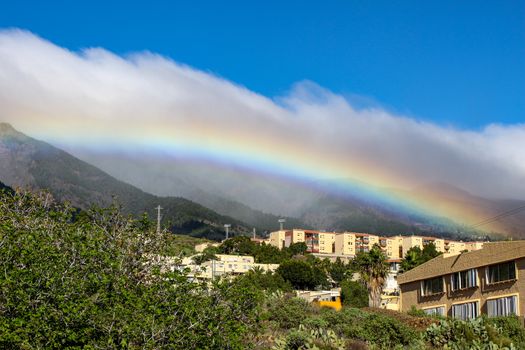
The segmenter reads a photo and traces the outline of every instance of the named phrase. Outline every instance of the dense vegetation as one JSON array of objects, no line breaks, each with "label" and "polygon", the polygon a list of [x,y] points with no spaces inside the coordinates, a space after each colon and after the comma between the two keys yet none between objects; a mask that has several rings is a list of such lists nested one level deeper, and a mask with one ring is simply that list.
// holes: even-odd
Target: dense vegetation
[{"label": "dense vegetation", "polygon": [[52,203],[49,195],[18,194],[14,196],[3,195],[0,205],[0,303],[0,348],[10,349],[25,348],[59,349],[66,348],[137,348],[156,349],[161,348],[244,349],[249,342],[248,333],[255,320],[261,294],[258,289],[223,281],[211,286],[190,282],[182,273],[165,269],[157,254],[168,241],[169,233],[158,235],[140,222],[124,218],[116,208],[83,212],[72,221],[73,209]]},{"label": "dense vegetation", "polygon": [[437,251],[436,246],[432,242],[425,245],[423,249],[417,246],[410,248],[407,252],[401,263],[401,270],[405,272],[410,270],[438,256],[442,254],[441,252]]},{"label": "dense vegetation", "polygon": [[226,254],[249,255],[254,257],[257,263],[281,264],[275,273],[270,272],[266,274],[266,279],[275,278],[278,284],[280,280],[284,280],[288,285],[296,289],[303,290],[328,289],[332,287],[338,287],[342,281],[350,276],[352,269],[352,265],[343,263],[339,258],[333,263],[326,259],[320,259],[310,254],[306,253],[307,248],[305,243],[295,243],[287,247],[280,250],[274,246],[265,244],[256,244],[247,237],[243,236],[238,236],[227,240],[217,247],[209,247],[205,249],[203,253],[193,259],[199,263],[215,258],[215,254]]},{"label": "dense vegetation", "polygon": [[163,208],[163,224],[169,227],[173,232],[217,240],[225,237],[223,225],[227,223],[232,225],[231,232],[246,232],[251,229],[239,221],[227,216],[221,215],[214,211],[186,199],[177,197],[159,197],[145,192],[129,184],[118,180],[97,168],[61,150],[46,143],[31,138],[4,124],[4,131],[0,133],[0,144],[5,152],[13,156],[4,158],[0,172],[3,181],[10,183],[16,183],[32,189],[44,189],[50,192],[56,200],[63,202],[69,201],[75,207],[86,210],[93,205],[104,207],[112,206],[115,201],[122,204],[122,213],[131,214],[138,218],[145,212],[155,217],[155,208],[160,204]]},{"label": "dense vegetation", "polygon": [[[426,349],[448,347],[452,349],[516,349],[525,347],[525,332],[517,318],[480,319],[468,322],[402,314],[374,309],[358,309],[368,300],[368,291],[362,284],[349,280],[355,265],[320,260],[304,252],[304,245],[294,245],[275,257],[289,272],[266,273],[257,270],[233,279],[220,279],[211,284],[192,282],[183,271],[170,269],[162,255],[186,255],[193,239],[181,239],[168,232],[157,233],[145,216],[139,221],[123,216],[117,207],[78,212],[70,207],[57,204],[46,194],[3,194],[0,200],[0,348],[12,349],[327,349]],[[288,293],[303,275],[296,266],[302,266],[304,270],[317,269],[326,275],[326,283],[342,285],[345,308],[340,312],[316,307]],[[226,242],[218,248],[220,252],[239,253],[251,252],[259,261],[270,260],[271,247],[254,245],[244,238],[238,237]],[[316,287],[324,284],[317,280]]]}]

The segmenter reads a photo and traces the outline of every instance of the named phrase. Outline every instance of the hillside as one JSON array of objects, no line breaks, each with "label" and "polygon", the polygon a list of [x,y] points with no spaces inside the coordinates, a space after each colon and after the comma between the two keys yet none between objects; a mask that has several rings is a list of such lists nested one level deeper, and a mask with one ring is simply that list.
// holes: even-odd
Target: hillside
[{"label": "hillside", "polygon": [[182,196],[212,209],[224,215],[230,216],[254,226],[275,229],[277,217],[287,216],[287,228],[297,226],[328,230],[349,230],[398,234],[425,232],[429,234],[469,239],[501,232],[514,237],[522,237],[525,225],[525,212],[505,218],[494,224],[481,227],[485,232],[472,230],[445,217],[415,213],[394,201],[388,203],[362,195],[361,188],[379,192],[399,193],[402,198],[414,198],[436,207],[436,214],[442,209],[457,208],[456,212],[464,212],[466,208],[470,210],[472,219],[466,218],[466,224],[472,224],[481,218],[488,218],[510,209],[518,207],[523,201],[507,199],[496,199],[476,197],[463,190],[450,186],[432,184],[407,190],[377,188],[351,178],[302,181],[297,181],[204,161],[160,157],[137,157],[130,155],[109,154],[77,149],[71,151],[117,178],[130,183],[150,193]]},{"label": "hillside", "polygon": [[107,207],[116,201],[123,206],[124,212],[134,215],[140,215],[145,212],[149,213],[150,217],[156,217],[154,208],[161,204],[164,223],[169,225],[174,232],[215,239],[224,237],[223,226],[226,222],[232,224],[232,233],[249,230],[240,221],[219,214],[198,204],[183,198],[154,196],[116,179],[92,165],[88,164],[57,148],[46,143],[31,138],[15,130],[8,124],[0,124],[0,180],[12,187],[20,187],[36,190],[46,189],[59,201],[69,201],[73,206],[84,209],[94,205]]}]

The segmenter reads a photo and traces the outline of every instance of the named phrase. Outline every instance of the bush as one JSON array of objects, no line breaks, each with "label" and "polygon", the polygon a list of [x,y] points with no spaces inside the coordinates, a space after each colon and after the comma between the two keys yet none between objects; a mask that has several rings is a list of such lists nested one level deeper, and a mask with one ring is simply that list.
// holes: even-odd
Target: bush
[{"label": "bush", "polygon": [[267,311],[269,315],[268,319],[277,323],[280,328],[287,329],[291,329],[299,326],[307,317],[307,316],[313,312],[312,306],[306,301],[302,299],[294,297],[276,297],[268,299],[268,306]]},{"label": "bush", "polygon": [[394,318],[378,314],[369,313],[359,324],[349,325],[345,330],[345,335],[348,337],[367,341],[378,346],[382,349],[392,349],[399,345],[407,346],[419,338],[418,333]]},{"label": "bush", "polygon": [[341,283],[341,297],[343,305],[358,308],[367,307],[369,303],[369,299],[368,292],[364,285],[356,281],[352,281],[346,280]]},{"label": "bush", "polygon": [[509,316],[507,317],[501,317],[487,318],[485,321],[495,326],[499,331],[503,335],[510,338],[514,345],[519,349],[525,349],[525,329],[522,324],[521,320],[516,316]]},{"label": "bush", "polygon": [[0,197],[0,349],[122,348],[133,349],[196,348],[203,349],[243,349],[250,345],[245,340],[250,329],[256,329],[257,307],[260,297],[257,290],[248,286],[221,280],[211,287],[189,281],[184,274],[168,269],[158,253],[168,240],[169,233],[158,234],[135,221],[122,216],[118,208],[96,209],[79,214],[74,219],[72,209],[53,203],[48,195],[14,194]]},{"label": "bush", "polygon": [[326,275],[318,266],[312,266],[309,262],[298,260],[287,260],[280,264],[280,265],[276,272],[283,277],[283,279],[291,284],[295,289],[302,290],[312,290],[319,286],[327,286],[328,283]]},{"label": "bush", "polygon": [[291,292],[292,290],[290,283],[284,280],[281,275],[270,271],[264,272],[260,270],[251,270],[245,274],[238,277],[237,276],[237,280],[245,281],[245,283],[253,286],[261,290],[271,293],[279,291],[287,292]]},{"label": "bush", "polygon": [[426,331],[424,335],[424,339],[434,346],[439,347],[447,346],[454,349],[478,349],[482,350],[515,349],[511,340],[503,335],[501,331],[485,318],[479,318],[474,320],[464,321],[453,319],[441,320],[439,324],[432,324]]},{"label": "bush", "polygon": [[404,346],[411,344],[420,337],[418,332],[392,317],[365,311],[354,308],[345,308],[339,312],[328,310],[321,313],[321,317],[328,323],[333,330],[340,335],[350,339],[366,341],[371,344],[379,346],[382,349],[392,349],[399,345]]}]

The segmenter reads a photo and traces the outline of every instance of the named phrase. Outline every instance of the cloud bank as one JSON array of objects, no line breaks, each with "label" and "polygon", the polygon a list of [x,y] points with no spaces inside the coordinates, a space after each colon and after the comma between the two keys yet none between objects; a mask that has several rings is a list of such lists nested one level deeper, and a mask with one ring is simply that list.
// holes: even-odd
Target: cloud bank
[{"label": "cloud bank", "polygon": [[[92,48],[77,52],[67,50],[25,31],[6,30],[0,32],[0,121],[9,122],[25,133],[72,149],[86,147],[111,148],[130,151],[149,148],[155,152],[162,152],[167,139],[178,145],[170,148],[170,152],[187,152],[193,145],[203,152],[221,149],[219,161],[235,154],[237,150],[245,152],[239,163],[251,156],[262,159],[258,164],[287,163],[307,164],[306,169],[312,169],[318,164],[320,176],[347,176],[370,181],[378,185],[408,188],[431,182],[446,182],[480,195],[498,198],[525,198],[525,125],[488,125],[481,130],[462,130],[445,127],[388,112],[379,108],[356,108],[343,97],[307,81],[297,83],[287,95],[272,99],[258,94],[229,81],[149,52],[136,53],[122,57],[100,48]],[[337,170],[323,174],[324,163]]]}]

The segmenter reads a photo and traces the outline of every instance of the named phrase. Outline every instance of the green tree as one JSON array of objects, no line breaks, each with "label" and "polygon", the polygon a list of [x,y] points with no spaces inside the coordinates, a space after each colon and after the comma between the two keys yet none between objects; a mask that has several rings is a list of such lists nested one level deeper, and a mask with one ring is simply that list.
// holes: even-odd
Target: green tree
[{"label": "green tree", "polygon": [[402,260],[400,266],[401,270],[404,272],[408,271],[421,264],[421,257],[422,253],[420,248],[417,246],[413,247],[411,247],[406,253],[404,258]]},{"label": "green tree", "polygon": [[345,278],[349,269],[348,265],[342,262],[340,258],[338,257],[335,262],[330,265],[328,271],[329,274],[331,278],[336,284],[336,285],[340,285],[341,283]]},{"label": "green tree", "polygon": [[442,254],[442,252],[437,251],[437,249],[434,243],[430,242],[431,243],[426,244],[423,249],[422,252],[422,263],[426,262]]},{"label": "green tree", "polygon": [[417,246],[412,247],[406,252],[405,257],[401,262],[401,270],[405,272],[410,270],[438,256],[443,253],[437,251],[435,244],[432,242],[424,246],[422,250]]},{"label": "green tree", "polygon": [[287,249],[291,256],[298,255],[304,255],[306,252],[308,248],[305,242],[298,242],[296,243],[292,243]]},{"label": "green tree", "polygon": [[222,243],[219,247],[219,252],[224,254],[247,255],[254,255],[256,250],[256,243],[252,242],[250,238],[245,236],[235,236],[237,237],[230,238]]},{"label": "green tree", "polygon": [[341,297],[342,303],[346,306],[360,308],[368,306],[369,301],[367,288],[360,282],[356,281],[345,280],[341,284]]},{"label": "green tree", "polygon": [[216,255],[218,249],[215,247],[208,247],[200,254],[196,254],[198,255],[193,256],[192,260],[193,260],[195,264],[200,265],[205,262],[208,261],[217,259]]},{"label": "green tree", "polygon": [[269,244],[262,243],[256,247],[254,255],[255,261],[258,263],[267,263],[278,264],[287,259],[289,255],[285,251],[281,250],[274,246]]},{"label": "green tree", "polygon": [[260,290],[263,290],[272,293],[272,292],[281,291],[287,292],[292,291],[292,287],[290,283],[283,278],[280,274],[269,271],[265,272],[257,268],[252,270],[236,278],[239,280],[244,280],[247,285],[250,285]]},{"label": "green tree", "polygon": [[258,319],[261,292],[255,286],[234,281],[218,281],[213,286],[192,282],[183,273],[171,268],[171,260],[158,254],[171,236],[168,232],[158,233],[121,214],[118,207],[91,210],[75,217],[72,208],[55,203],[45,194],[18,193],[13,195],[0,194],[0,324],[0,349],[78,349],[83,348],[162,349],[185,348],[214,349],[242,349],[249,347],[248,336]]},{"label": "green tree", "polygon": [[299,260],[287,260],[280,264],[280,265],[276,272],[280,275],[294,287],[294,289],[305,290],[312,290],[319,286],[326,286],[327,284],[326,275],[318,268],[313,268],[308,262]]},{"label": "green tree", "polygon": [[381,295],[385,281],[389,271],[389,266],[386,260],[386,256],[378,245],[374,244],[372,248],[368,253],[364,252],[359,252],[353,260],[352,263],[355,270],[360,274],[360,278],[367,288],[369,296],[369,307],[380,307]]}]

